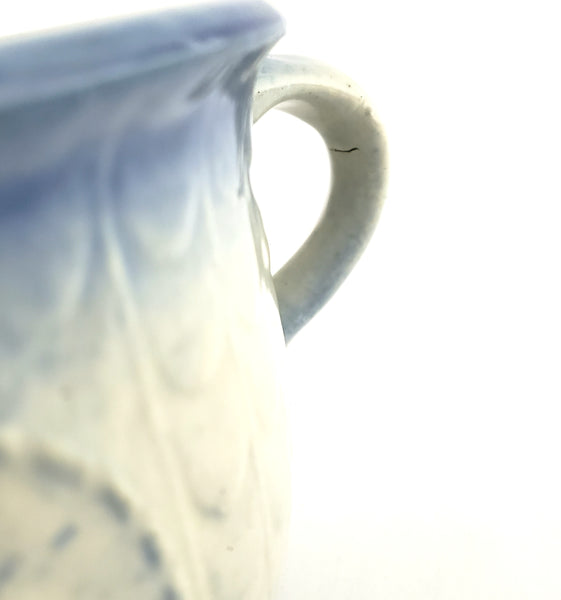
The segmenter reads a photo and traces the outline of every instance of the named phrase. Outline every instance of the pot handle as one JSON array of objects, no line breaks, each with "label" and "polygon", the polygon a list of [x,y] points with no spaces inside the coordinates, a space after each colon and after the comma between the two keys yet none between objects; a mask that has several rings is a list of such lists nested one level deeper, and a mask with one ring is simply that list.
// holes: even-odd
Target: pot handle
[{"label": "pot handle", "polygon": [[273,277],[286,343],[309,321],[330,298],[350,272],[365,248],[375,228],[381,209],[385,192],[386,176],[386,152],[384,135],[362,90],[346,76],[319,62],[306,58],[291,56],[273,56],[262,61],[254,93],[253,114],[254,122],[270,109],[276,107],[300,118],[315,128],[323,138],[329,150],[332,174],[332,184],[327,204],[318,224],[298,251]]}]

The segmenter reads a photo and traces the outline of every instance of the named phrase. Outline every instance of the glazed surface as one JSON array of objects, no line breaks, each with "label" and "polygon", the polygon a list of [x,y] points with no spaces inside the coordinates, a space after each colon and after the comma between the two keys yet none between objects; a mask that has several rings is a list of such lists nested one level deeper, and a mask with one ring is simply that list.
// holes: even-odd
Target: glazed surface
[{"label": "glazed surface", "polygon": [[[180,598],[258,600],[269,596],[286,534],[289,490],[286,424],[280,390],[284,341],[269,270],[266,241],[248,181],[250,108],[257,63],[283,29],[275,15],[256,3],[253,14],[237,12],[238,21],[215,19],[200,42],[204,51],[192,52],[197,26],[182,48],[145,43],[150,69],[140,69],[141,54],[131,39],[135,59],[123,58],[121,74],[84,83],[77,71],[62,73],[60,94],[48,86],[48,78],[31,84],[26,100],[9,84],[0,97],[0,282],[0,364],[0,598],[62,600],[102,598],[172,600]],[[25,75],[24,59],[53,42],[44,41],[0,48],[0,74],[15,54],[23,58],[11,81]]]}]

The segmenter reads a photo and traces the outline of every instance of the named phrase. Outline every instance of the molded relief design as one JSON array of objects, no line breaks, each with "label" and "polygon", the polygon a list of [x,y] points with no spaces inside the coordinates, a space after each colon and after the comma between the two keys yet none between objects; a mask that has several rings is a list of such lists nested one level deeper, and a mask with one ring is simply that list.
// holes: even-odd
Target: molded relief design
[{"label": "molded relief design", "polygon": [[[43,80],[35,83],[36,103],[18,102],[15,86],[0,94],[0,151],[16,153],[28,168],[0,166],[0,597],[53,600],[106,598],[124,600],[261,600],[269,596],[286,532],[289,489],[286,425],[280,391],[284,340],[264,249],[266,243],[247,180],[251,95],[258,61],[282,30],[275,13],[257,3],[228,21],[219,11],[206,13],[207,36],[146,54],[157,63],[167,51],[170,57],[144,73],[137,54],[123,62],[125,76],[76,87],[76,73],[65,80],[68,91],[56,96]],[[131,30],[131,47],[135,48],[146,29],[182,25],[161,17]],[[26,45],[18,49],[0,47],[0,74],[18,51],[26,59]],[[191,55],[185,50],[191,42],[199,49]]]}]

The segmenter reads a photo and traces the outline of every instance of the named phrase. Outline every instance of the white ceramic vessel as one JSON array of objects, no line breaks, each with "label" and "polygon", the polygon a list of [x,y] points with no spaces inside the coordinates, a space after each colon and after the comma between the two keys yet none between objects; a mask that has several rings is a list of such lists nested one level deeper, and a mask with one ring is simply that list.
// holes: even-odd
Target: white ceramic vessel
[{"label": "white ceramic vessel", "polygon": [[[301,58],[263,58],[284,30],[279,16],[265,4],[253,3],[193,8],[0,41],[0,594],[1,600],[262,600],[270,597],[285,543],[289,508],[288,441],[281,391],[283,347],[337,289],[366,245],[378,218],[385,179],[384,140],[364,94],[351,80],[321,64]],[[276,105],[316,126],[330,150],[333,180],[329,203],[316,229],[291,261],[273,277],[270,273],[267,244],[248,180],[250,127],[253,121]]]}]

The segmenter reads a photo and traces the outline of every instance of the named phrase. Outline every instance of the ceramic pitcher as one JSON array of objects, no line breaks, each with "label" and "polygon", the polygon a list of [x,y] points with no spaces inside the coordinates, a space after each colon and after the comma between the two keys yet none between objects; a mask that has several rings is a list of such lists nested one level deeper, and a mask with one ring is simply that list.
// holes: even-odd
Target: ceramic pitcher
[{"label": "ceramic pitcher", "polygon": [[[173,10],[0,40],[0,599],[5,600],[262,600],[270,597],[287,537],[289,486],[287,427],[281,394],[282,359],[285,343],[317,312],[343,280],[367,243],[380,212],[385,170],[383,137],[365,96],[353,81],[321,64],[301,58],[265,56],[284,31],[277,12],[258,2]],[[267,243],[248,177],[251,123],[277,104],[311,124],[322,134],[331,156],[332,186],[326,209],[315,230],[294,257],[273,277],[270,272]]]}]

